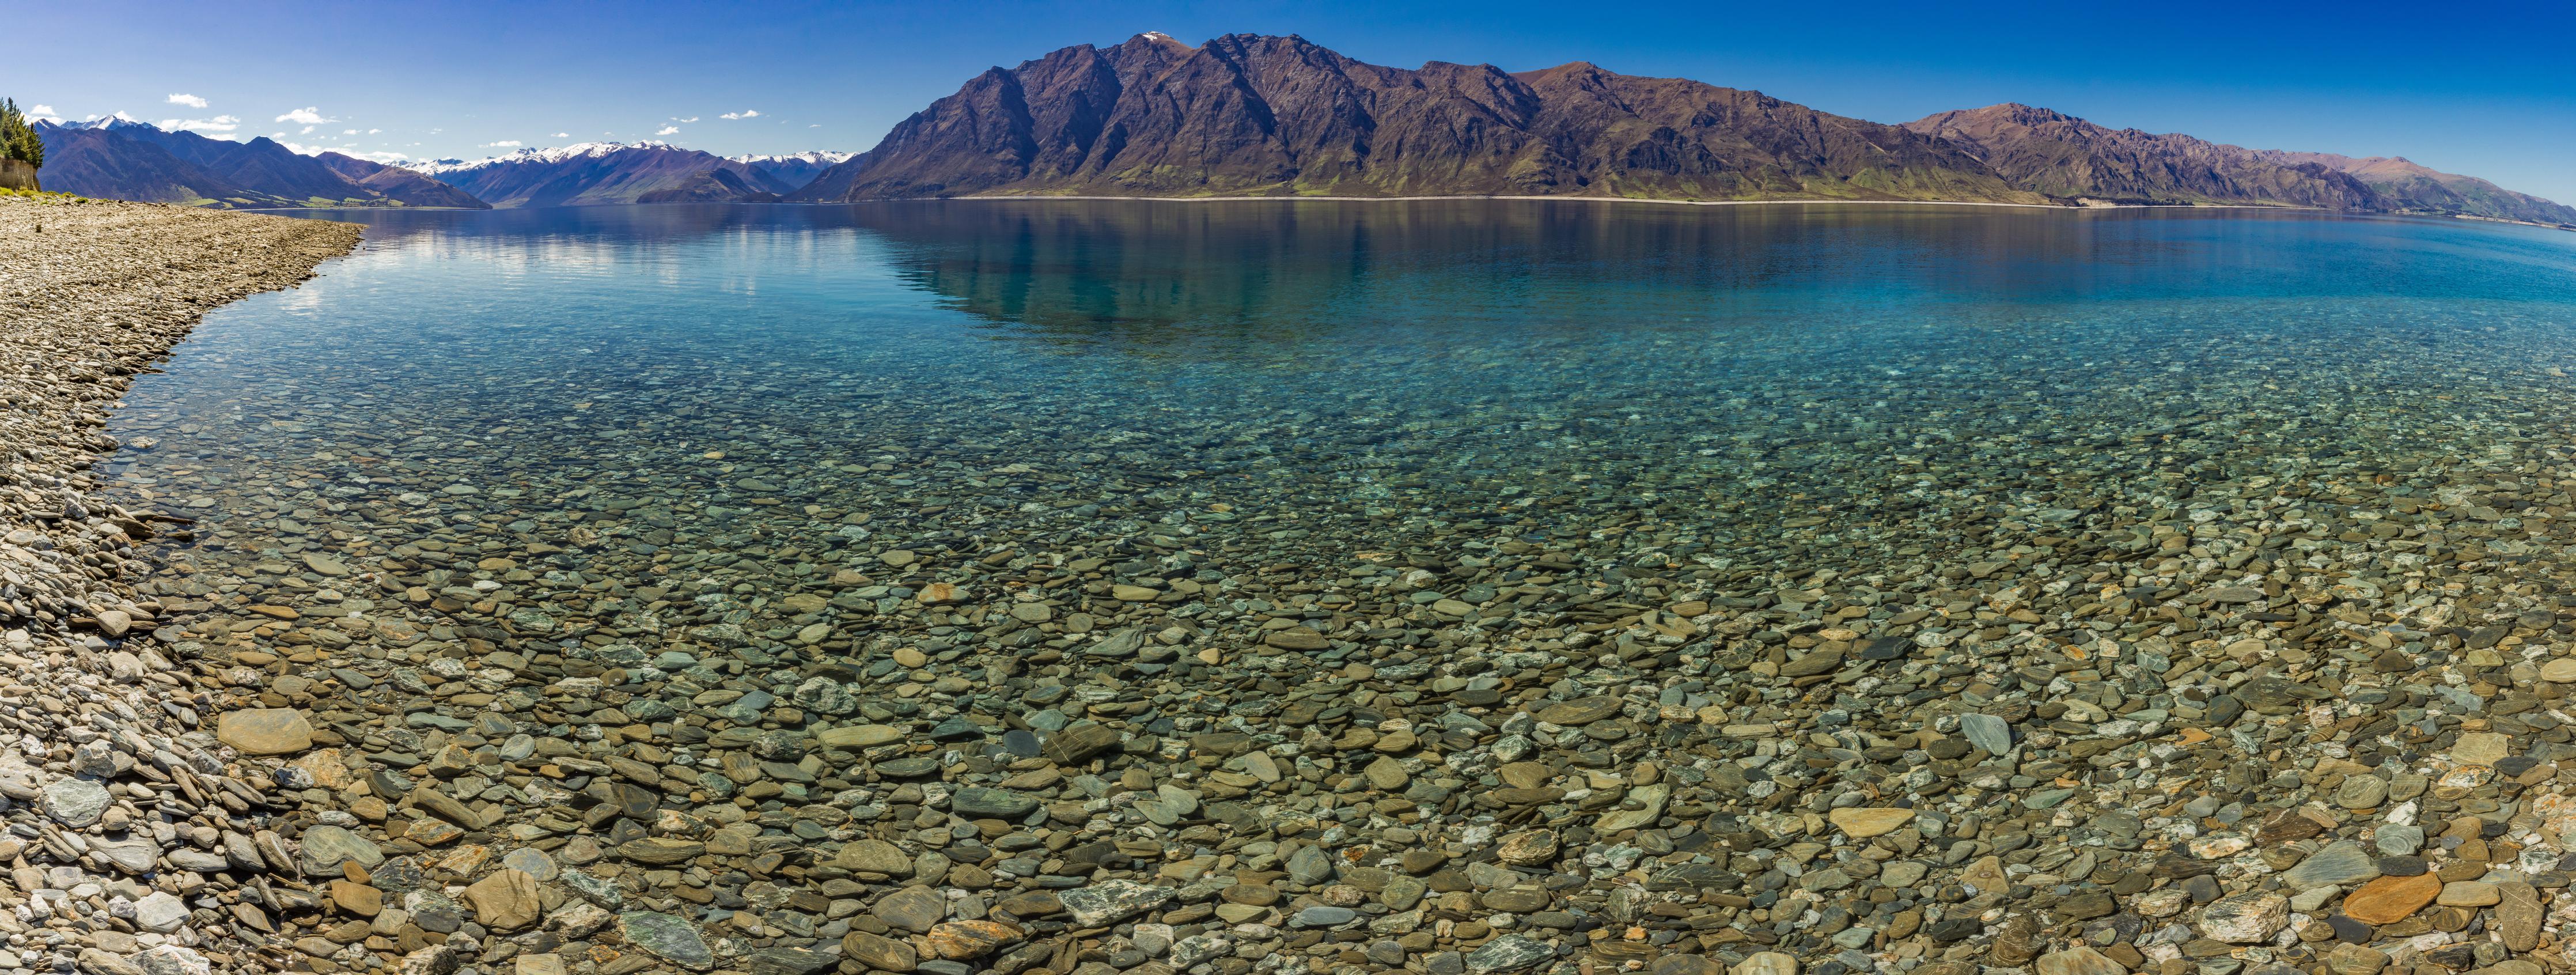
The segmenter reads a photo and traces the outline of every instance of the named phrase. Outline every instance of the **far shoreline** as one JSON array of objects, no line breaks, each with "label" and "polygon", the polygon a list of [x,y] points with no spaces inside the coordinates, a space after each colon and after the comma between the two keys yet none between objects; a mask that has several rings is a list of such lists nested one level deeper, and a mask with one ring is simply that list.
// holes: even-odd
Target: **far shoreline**
[{"label": "far shoreline", "polygon": [[2575,226],[2467,214],[2340,210],[2327,208],[2252,204],[2124,203],[2099,206],[1950,200],[1773,199],[1767,200],[1692,200],[1565,195],[1253,196],[968,195],[945,197],[896,197],[830,202],[772,200],[762,201],[684,201],[645,203],[560,204],[552,207],[316,207],[238,208],[228,212],[270,213],[376,211],[496,212],[503,210],[582,209],[628,206],[684,206],[688,205],[820,207],[909,202],[1015,202],[1046,201],[1197,203],[1262,202],[1405,202],[1474,201],[1622,203],[1705,207],[1843,205],[1973,207],[2074,212],[2153,210],[2243,210],[2340,216],[2454,220],[2576,232]]}]

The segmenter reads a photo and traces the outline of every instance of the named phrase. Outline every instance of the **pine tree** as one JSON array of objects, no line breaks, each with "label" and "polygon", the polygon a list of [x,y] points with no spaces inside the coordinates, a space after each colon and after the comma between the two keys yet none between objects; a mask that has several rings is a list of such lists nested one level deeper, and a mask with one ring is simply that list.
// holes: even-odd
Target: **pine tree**
[{"label": "pine tree", "polygon": [[39,168],[43,165],[44,149],[40,138],[27,121],[12,99],[0,98],[0,158],[19,159]]}]

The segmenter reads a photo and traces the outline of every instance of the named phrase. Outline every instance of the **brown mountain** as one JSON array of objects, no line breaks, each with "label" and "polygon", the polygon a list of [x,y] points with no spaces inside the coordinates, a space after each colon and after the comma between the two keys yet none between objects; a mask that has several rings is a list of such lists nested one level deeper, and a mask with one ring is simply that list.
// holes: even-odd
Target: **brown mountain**
[{"label": "brown mountain", "polygon": [[2123,203],[2256,204],[2351,210],[2378,209],[2378,195],[2364,182],[2341,170],[2318,163],[2266,158],[2254,151],[2177,134],[2152,134],[2134,129],[2115,130],[2051,110],[2016,104],[2005,104],[1976,109],[1943,112],[1906,124],[1905,128],[1957,144],[2015,184],[2057,197],[2102,199]]},{"label": "brown mountain", "polygon": [[2014,104],[1943,113],[1897,127],[1833,115],[1754,93],[1685,80],[1624,76],[1581,62],[1529,73],[1433,61],[1414,71],[1362,63],[1294,36],[1227,35],[1195,48],[1151,32],[1112,47],[1070,46],[1012,68],[992,68],[897,125],[875,149],[827,169],[787,201],[824,202],[917,197],[1047,195],[1160,196],[1573,196],[1700,200],[1824,199],[2275,206],[2474,215],[2576,225],[2576,210],[2400,160],[2247,149],[2182,135],[2111,129],[2060,112]]},{"label": "brown mountain", "polygon": [[2437,171],[2398,156],[2357,158],[2335,154],[2257,150],[2256,155],[2288,164],[2316,164],[2350,174],[2391,201],[2393,209],[2417,210],[2576,226],[2576,208],[2509,190],[2480,178]]},{"label": "brown mountain", "polygon": [[2153,134],[2134,129],[2115,130],[2053,110],[2004,103],[1979,109],[1943,112],[1906,124],[1907,129],[1939,137],[1965,150],[2019,186],[2061,198],[2093,198],[2125,203],[2276,205],[2351,210],[2457,214],[2576,226],[2576,209],[2504,189],[2483,179],[2436,171],[2398,157],[2353,158],[2336,154],[2249,149],[2176,134]]},{"label": "brown mountain", "polygon": [[1957,147],[1906,129],[1824,113],[1759,94],[1682,80],[1631,77],[1579,63],[1515,75],[1489,65],[1430,63],[1415,71],[1364,64],[1294,36],[1228,35],[1193,48],[1158,34],[1144,34],[1111,48],[1072,46],[1011,69],[993,68],[896,126],[876,149],[827,170],[788,200],[813,202],[956,195],[1549,195],[1686,199],[1920,199],[2047,202],[2042,195],[2010,185]]}]

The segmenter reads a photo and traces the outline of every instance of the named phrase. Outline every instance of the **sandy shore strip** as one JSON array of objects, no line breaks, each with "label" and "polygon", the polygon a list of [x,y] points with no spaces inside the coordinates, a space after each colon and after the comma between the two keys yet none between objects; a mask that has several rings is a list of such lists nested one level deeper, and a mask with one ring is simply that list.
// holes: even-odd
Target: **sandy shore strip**
[{"label": "sandy shore strip", "polygon": [[0,808],[11,828],[1,835],[0,968],[164,975],[280,968],[289,955],[270,918],[311,908],[292,842],[267,828],[277,777],[245,766],[233,742],[293,734],[296,712],[240,711],[228,716],[219,741],[212,695],[228,678],[179,658],[160,637],[177,635],[139,543],[173,527],[166,518],[139,517],[106,501],[88,466],[120,446],[101,429],[134,376],[165,355],[213,308],[252,294],[294,286],[359,241],[357,225],[139,204],[0,198],[0,668]]}]

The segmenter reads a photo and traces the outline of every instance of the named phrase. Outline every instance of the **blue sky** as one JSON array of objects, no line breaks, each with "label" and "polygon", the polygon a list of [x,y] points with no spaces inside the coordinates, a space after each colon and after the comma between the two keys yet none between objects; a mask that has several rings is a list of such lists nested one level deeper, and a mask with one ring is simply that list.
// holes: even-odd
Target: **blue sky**
[{"label": "blue sky", "polygon": [[869,148],[893,123],[982,70],[1076,43],[1109,44],[1154,29],[1193,43],[1224,32],[1296,33],[1366,61],[1408,67],[1436,59],[1527,69],[1584,59],[1626,73],[1690,77],[1887,123],[2009,100],[2044,105],[2117,127],[2180,132],[2256,147],[2399,156],[2572,203],[2576,192],[2576,4],[1970,3],[1531,3],[1503,0],[1471,4],[1090,2],[659,4],[502,2],[323,3],[104,2],[11,4],[12,51],[0,61],[0,93],[75,118],[120,111],[146,121],[198,122],[201,131],[411,157],[475,156],[581,140],[655,138],[726,154]]}]

